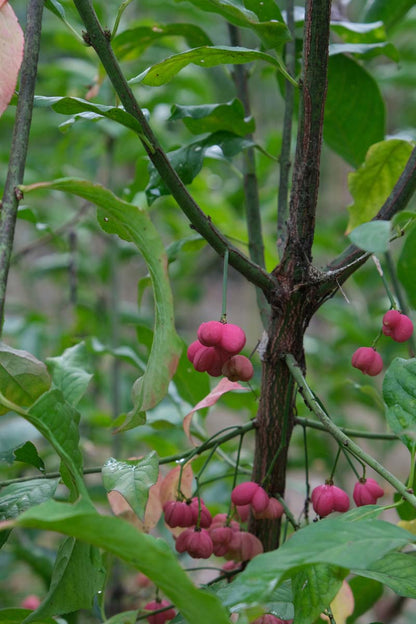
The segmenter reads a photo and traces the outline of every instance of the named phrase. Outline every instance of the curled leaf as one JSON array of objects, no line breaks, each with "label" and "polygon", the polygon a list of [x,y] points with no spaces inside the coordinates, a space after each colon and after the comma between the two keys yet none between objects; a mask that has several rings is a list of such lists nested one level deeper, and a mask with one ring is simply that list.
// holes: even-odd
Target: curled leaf
[{"label": "curled leaf", "polygon": [[15,14],[8,2],[0,1],[0,116],[3,114],[9,103],[16,87],[18,75],[23,58],[24,42],[24,36]]}]

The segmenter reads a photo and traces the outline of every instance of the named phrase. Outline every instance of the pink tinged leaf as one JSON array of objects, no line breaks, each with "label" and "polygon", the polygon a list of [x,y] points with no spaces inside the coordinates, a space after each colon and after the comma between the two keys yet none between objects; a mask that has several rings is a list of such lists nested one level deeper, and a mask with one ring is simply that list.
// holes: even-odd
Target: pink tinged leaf
[{"label": "pink tinged leaf", "polygon": [[23,58],[24,42],[24,36],[15,14],[8,2],[0,0],[0,117],[7,107],[13,95],[17,83],[18,75]]},{"label": "pink tinged leaf", "polygon": [[190,428],[193,414],[199,410],[213,405],[220,399],[222,395],[230,391],[237,390],[242,390],[247,391],[249,390],[237,382],[233,382],[224,377],[207,396],[199,402],[197,404],[185,417],[183,422],[183,426],[185,433],[189,440],[193,443],[190,432]]}]

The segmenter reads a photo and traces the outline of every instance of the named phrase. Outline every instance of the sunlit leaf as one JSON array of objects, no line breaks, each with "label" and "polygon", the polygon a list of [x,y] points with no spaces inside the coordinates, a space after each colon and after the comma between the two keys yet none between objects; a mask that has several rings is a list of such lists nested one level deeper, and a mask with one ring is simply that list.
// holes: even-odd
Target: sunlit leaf
[{"label": "sunlit leaf", "polygon": [[352,243],[353,243],[362,250],[372,253],[383,253],[389,250],[389,246],[391,233],[391,226],[389,221],[377,220],[360,225],[350,232],[349,237]]},{"label": "sunlit leaf", "polygon": [[84,394],[93,376],[85,370],[88,362],[88,357],[86,348],[84,343],[80,343],[65,350],[61,356],[52,357],[47,359],[46,362],[51,372],[54,384],[61,390],[66,400],[72,405],[76,406]]},{"label": "sunlit leaf", "polygon": [[312,624],[319,616],[322,611],[329,605],[336,595],[342,584],[343,580],[347,574],[346,570],[338,567],[319,564],[315,565],[306,566],[292,576],[292,587],[294,599],[295,618],[303,624]]},{"label": "sunlit leaf", "polygon": [[254,131],[255,127],[255,123],[252,117],[246,118],[244,108],[240,100],[234,99],[235,100],[221,104],[190,106],[173,105],[170,120],[175,120],[182,119],[186,127],[194,134],[201,134],[209,132],[226,131],[238,135],[243,136]]}]

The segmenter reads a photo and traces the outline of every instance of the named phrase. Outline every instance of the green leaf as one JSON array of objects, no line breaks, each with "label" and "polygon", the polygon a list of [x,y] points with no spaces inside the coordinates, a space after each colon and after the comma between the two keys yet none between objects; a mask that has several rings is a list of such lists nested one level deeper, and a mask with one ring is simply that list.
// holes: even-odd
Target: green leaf
[{"label": "green leaf", "polygon": [[320,563],[347,569],[366,570],[375,562],[391,551],[402,547],[416,538],[409,533],[392,524],[375,519],[351,521],[341,518],[327,518],[299,530],[275,552],[271,552],[259,555],[252,560],[245,569],[233,582],[233,589],[223,588],[219,593],[225,605],[231,607],[238,605],[242,607],[248,604],[266,602],[274,588],[286,577],[302,566]]},{"label": "green leaf", "polygon": [[351,579],[348,582],[353,593],[354,601],[354,610],[351,616],[348,617],[346,624],[354,624],[358,617],[359,617],[367,611],[379,600],[383,593],[383,587],[381,583],[372,579],[367,578],[360,576],[356,576]]},{"label": "green leaf", "polygon": [[120,518],[100,515],[82,503],[73,505],[52,501],[24,513],[15,523],[22,527],[56,531],[70,536],[103,549],[119,557],[129,565],[147,575],[177,607],[188,621],[200,624],[229,624],[228,614],[215,596],[194,586],[187,574],[178,563],[173,553],[165,541],[140,532],[133,526]]},{"label": "green leaf", "polygon": [[[170,163],[178,174],[184,184],[190,184],[202,168],[204,157],[209,156],[215,158],[228,160],[243,150],[254,145],[253,141],[244,138],[227,132],[217,132],[204,138],[190,143],[176,150],[167,153]],[[149,165],[150,177],[149,182],[145,190],[149,204],[153,203],[157,198],[170,193],[159,174],[153,165]]]},{"label": "green leaf", "polygon": [[133,397],[134,407],[127,415],[118,430],[130,429],[145,422],[145,411],[156,405],[166,394],[169,383],[176,369],[182,346],[182,342],[175,331],[172,294],[167,271],[167,258],[161,238],[146,212],[138,207],[122,200],[100,185],[79,179],[65,178],[51,182],[40,183],[24,188],[25,192],[39,188],[52,189],[70,192],[96,204],[100,207],[99,218],[101,227],[108,233],[116,234],[121,238],[135,244],[143,256],[152,280],[155,305],[155,317],[154,338],[150,355],[144,375],[135,381],[133,388]]},{"label": "green leaf", "polygon": [[351,58],[342,54],[338,54],[329,58],[328,71],[328,88],[325,111],[323,136],[327,144],[346,161],[356,167],[362,163],[370,146],[384,138],[385,114],[384,103],[377,84],[370,74],[358,63]]},{"label": "green leaf", "polygon": [[359,23],[342,20],[340,21],[331,21],[331,30],[337,34],[344,41],[350,43],[369,43],[386,42],[386,34],[383,22],[379,21],[371,23]]},{"label": "green leaf", "polygon": [[28,441],[14,449],[14,456],[15,460],[31,465],[38,469],[39,471],[44,472],[46,468],[42,459],[39,455],[37,450],[35,446],[31,441]]},{"label": "green leaf", "polygon": [[383,55],[391,59],[396,62],[399,62],[400,56],[396,47],[391,42],[379,42],[377,43],[337,43],[329,45],[329,52],[330,56],[340,54],[352,54],[358,58],[369,60],[369,59]]},{"label": "green leaf", "polygon": [[292,576],[292,589],[294,598],[295,618],[300,624],[312,624],[331,602],[341,587],[343,580],[347,574],[346,570],[338,567],[318,564],[314,565],[306,566]]},{"label": "green leaf", "polygon": [[28,421],[35,426],[50,443],[56,451],[69,472],[73,486],[75,486],[78,493],[85,492],[82,469],[83,463],[82,455],[79,446],[79,431],[78,426],[80,417],[78,412],[66,402],[60,390],[52,389],[41,396],[35,404],[31,407],[26,416]]},{"label": "green leaf", "polygon": [[412,150],[412,146],[409,142],[397,139],[391,139],[373,145],[368,152],[364,164],[355,172],[349,174],[348,179],[349,189],[354,200],[353,204],[348,208],[350,215],[348,226],[348,232],[361,224],[371,220],[382,206],[402,173]]},{"label": "green leaf", "polygon": [[137,76],[129,80],[130,84],[140,83],[151,86],[160,86],[170,81],[177,73],[190,64],[196,64],[203,67],[212,67],[224,64],[241,64],[259,61],[264,61],[274,66],[289,80],[294,83],[293,79],[286,71],[281,61],[267,53],[240,47],[218,46],[202,46],[169,57],[158,63],[150,67]]},{"label": "green leaf", "polygon": [[365,21],[370,22],[380,20],[385,24],[386,28],[389,28],[404,16],[415,4],[414,0],[395,0],[395,2],[391,2],[390,0],[374,0],[370,5],[365,15]]},{"label": "green leaf", "polygon": [[[26,617],[31,615],[33,611],[29,609],[13,608],[8,608],[4,609],[0,609],[0,624],[22,624]],[[33,624],[57,624],[56,620],[52,618],[43,618],[32,623]]]},{"label": "green leaf", "polygon": [[119,492],[125,499],[136,513],[138,517],[143,518],[148,498],[149,488],[157,481],[159,469],[159,464],[156,452],[152,452],[144,458],[136,461],[119,461],[113,458],[107,460],[102,469],[103,483],[107,493],[114,490]]},{"label": "green leaf", "polygon": [[15,518],[31,507],[44,502],[53,497],[60,479],[43,479],[32,479],[25,482],[11,484],[2,488],[0,495],[0,520],[6,520],[11,518]]},{"label": "green leaf", "polygon": [[25,620],[25,624],[36,621],[43,617],[59,615],[76,611],[80,609],[90,609],[93,605],[94,597],[103,585],[105,574],[98,549],[88,544],[77,541],[72,537],[67,537],[59,547],[48,592],[39,607]]},{"label": "green leaf", "polygon": [[377,220],[359,225],[349,235],[351,242],[361,249],[370,253],[383,253],[389,250],[391,224],[390,221]]},{"label": "green leaf", "polygon": [[145,50],[160,39],[166,37],[179,36],[184,38],[189,47],[198,47],[206,45],[211,46],[212,42],[208,35],[197,25],[185,23],[175,23],[173,24],[157,24],[150,26],[140,26],[128,29],[117,35],[112,41],[112,47],[117,57],[121,60],[131,60],[140,57]]},{"label": "green leaf", "polygon": [[416,445],[416,358],[411,359],[395,358],[387,370],[383,382],[383,397],[387,407],[386,417],[389,425],[392,430],[407,447],[411,453]]},{"label": "green leaf", "polygon": [[368,570],[357,572],[365,577],[373,579],[389,587],[399,595],[415,599],[416,597],[416,557],[414,553],[390,553],[371,565]]},{"label": "green leaf", "polygon": [[[34,403],[37,398],[47,390],[50,386],[51,381],[45,365],[31,354],[25,351],[14,349],[3,343],[0,343],[0,381],[1,395],[11,402],[23,408],[27,407]],[[7,413],[11,408],[0,405],[0,414]]]},{"label": "green leaf", "polygon": [[[188,0],[195,6],[203,11],[216,13],[222,16],[229,22],[237,26],[253,30],[262,41],[266,47],[277,48],[281,48],[284,43],[290,39],[290,35],[287,27],[277,12],[277,7],[271,14],[271,4],[270,0],[266,0],[263,4],[264,9],[252,0],[244,3],[251,8],[256,6],[256,13],[243,7],[240,3],[235,0]],[[257,15],[262,19],[272,14],[276,16],[272,20],[269,16],[267,21],[259,22]]]},{"label": "green leaf", "polygon": [[72,405],[76,406],[84,394],[92,377],[93,376],[85,371],[88,360],[87,350],[84,342],[78,344],[65,350],[61,356],[48,358],[46,362],[51,373],[54,384],[61,390],[65,400]]},{"label": "green leaf", "polygon": [[139,614],[138,609],[133,611],[126,611],[115,615],[109,619],[104,622],[104,624],[136,624],[137,618]]},{"label": "green leaf", "polygon": [[122,108],[96,104],[80,98],[72,97],[53,97],[35,96],[34,103],[36,107],[43,107],[47,106],[52,108],[55,112],[66,115],[74,115],[87,112],[93,114],[92,119],[103,118],[107,118],[125,127],[134,131],[138,134],[142,134],[141,126],[138,120]]},{"label": "green leaf", "polygon": [[221,104],[190,106],[173,105],[170,120],[175,120],[182,119],[186,127],[194,134],[200,134],[222,130],[241,136],[254,132],[255,128],[255,120],[251,117],[247,118],[241,101],[236,98],[234,100]]},{"label": "green leaf", "polygon": [[416,227],[413,227],[406,236],[405,242],[398,260],[397,267],[397,275],[406,292],[406,294],[413,308],[416,308],[416,281],[414,277],[416,274]]},{"label": "green leaf", "polygon": [[65,21],[65,11],[61,3],[56,0],[45,0],[44,5],[45,3],[45,7],[59,18]]}]

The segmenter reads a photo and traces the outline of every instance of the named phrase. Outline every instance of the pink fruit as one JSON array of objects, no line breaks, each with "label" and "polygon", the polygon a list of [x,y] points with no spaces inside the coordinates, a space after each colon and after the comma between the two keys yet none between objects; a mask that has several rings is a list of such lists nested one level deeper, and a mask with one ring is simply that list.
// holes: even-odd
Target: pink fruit
[{"label": "pink fruit", "polygon": [[238,354],[243,348],[246,342],[246,338],[245,333],[238,325],[228,323],[223,325],[222,338],[221,336],[220,346],[226,351],[232,355]]},{"label": "pink fruit", "polygon": [[143,588],[149,587],[152,583],[152,582],[146,575],[142,573],[138,573],[135,578],[136,583],[138,587]]},{"label": "pink fruit", "polygon": [[240,556],[242,561],[248,561],[252,559],[257,555],[263,553],[263,546],[260,540],[256,536],[251,533],[247,532],[243,532],[241,537],[240,552]]},{"label": "pink fruit", "polygon": [[247,505],[237,505],[236,508],[237,513],[239,518],[241,522],[245,522],[249,519],[251,508],[250,504],[245,504]]},{"label": "pink fruit", "polygon": [[249,381],[253,377],[254,371],[253,366],[250,360],[246,357],[242,355],[234,355],[225,362],[222,368],[222,373],[231,381]]},{"label": "pink fruit", "polygon": [[275,498],[271,497],[268,502],[268,505],[264,511],[260,512],[254,512],[254,516],[258,519],[276,519],[281,517],[284,512],[284,508],[282,504]]},{"label": "pink fruit", "polygon": [[194,368],[199,372],[204,372],[211,368],[216,364],[218,357],[216,351],[214,347],[210,347],[202,346],[202,348],[196,351],[193,361]]},{"label": "pink fruit", "polygon": [[196,354],[199,350],[204,348],[204,347],[199,341],[198,339],[190,344],[187,350],[187,356],[190,362],[193,363]]},{"label": "pink fruit", "polygon": [[413,324],[410,318],[396,310],[390,310],[384,314],[382,329],[384,335],[389,336],[397,342],[405,342],[410,338],[413,332]]},{"label": "pink fruit", "polygon": [[[169,608],[162,612],[147,616],[147,621],[151,624],[163,624],[169,620],[173,619],[176,615],[175,609]],[[158,601],[151,601],[145,605],[144,609],[150,611],[156,611],[163,608],[170,607],[170,603],[166,600],[162,600]]]},{"label": "pink fruit", "polygon": [[202,528],[201,530],[197,530],[191,531],[191,534],[187,537],[186,544],[186,549],[190,556],[194,558],[209,558],[213,553],[213,542],[207,530]]},{"label": "pink fruit", "polygon": [[249,481],[238,484],[233,490],[231,494],[231,499],[234,505],[244,505],[251,504],[252,499],[254,495],[260,487],[257,483]]},{"label": "pink fruit", "polygon": [[215,346],[219,344],[221,340],[223,332],[224,324],[220,322],[216,321],[210,321],[201,324],[198,330],[197,335],[199,340],[203,345],[208,346]]},{"label": "pink fruit", "polygon": [[198,521],[198,515],[199,517],[199,526],[205,529],[209,528],[212,522],[212,518],[211,514],[201,499],[201,510],[199,516],[199,505],[198,498],[194,497],[191,502],[189,506],[191,510],[192,516],[192,524],[196,525]]},{"label": "pink fruit", "polygon": [[35,610],[40,606],[41,602],[40,598],[36,595],[28,595],[23,599],[21,603],[21,607],[25,609]]},{"label": "pink fruit", "polygon": [[314,511],[322,518],[328,515],[334,511],[343,512],[347,511],[349,509],[350,503],[348,495],[340,488],[331,484],[324,484],[314,488],[311,498]]},{"label": "pink fruit", "polygon": [[365,374],[372,376],[374,376],[380,373],[383,367],[383,362],[381,357],[379,353],[370,347],[359,347],[354,353],[351,360],[352,366],[359,369]]},{"label": "pink fruit", "polygon": [[254,494],[251,500],[251,507],[253,508],[253,512],[258,513],[265,511],[268,506],[269,502],[269,497],[267,493],[263,488],[259,486],[257,491]]},{"label": "pink fruit", "polygon": [[214,347],[215,354],[212,360],[212,364],[205,371],[210,375],[214,377],[218,377],[222,375],[222,369],[225,362],[229,359],[230,355],[220,348],[218,347]]},{"label": "pink fruit", "polygon": [[365,505],[376,504],[378,498],[382,497],[384,495],[384,491],[378,483],[374,479],[368,478],[357,482],[354,487],[353,494],[353,498],[357,506],[361,506]]},{"label": "pink fruit", "polygon": [[213,551],[216,556],[224,556],[229,548],[229,544],[232,538],[233,534],[233,530],[229,527],[216,527],[216,528],[208,530],[213,543]]},{"label": "pink fruit", "polygon": [[173,528],[178,527],[189,527],[194,524],[192,511],[190,507],[186,502],[174,501],[168,501],[163,507],[164,514],[166,523],[169,527]]},{"label": "pink fruit", "polygon": [[193,529],[189,528],[187,528],[178,535],[175,542],[175,548],[178,553],[182,553],[187,551],[187,546],[188,540],[190,536],[193,532]]}]

